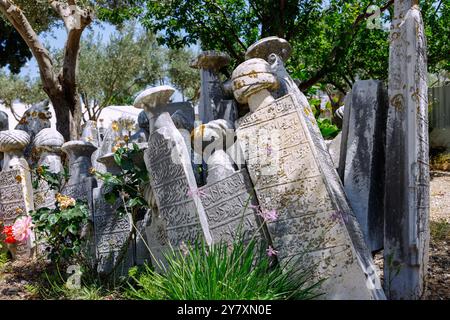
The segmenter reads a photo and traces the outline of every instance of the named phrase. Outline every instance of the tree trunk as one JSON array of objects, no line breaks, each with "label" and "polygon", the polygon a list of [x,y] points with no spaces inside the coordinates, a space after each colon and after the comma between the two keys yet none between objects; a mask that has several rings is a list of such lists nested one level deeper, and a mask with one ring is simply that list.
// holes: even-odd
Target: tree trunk
[{"label": "tree trunk", "polygon": [[79,139],[80,135],[80,127],[82,114],[81,109],[81,105],[78,96],[73,97],[65,95],[63,91],[56,93],[47,93],[52,103],[55,112],[56,120],[56,128],[63,136],[66,141],[74,140]]}]

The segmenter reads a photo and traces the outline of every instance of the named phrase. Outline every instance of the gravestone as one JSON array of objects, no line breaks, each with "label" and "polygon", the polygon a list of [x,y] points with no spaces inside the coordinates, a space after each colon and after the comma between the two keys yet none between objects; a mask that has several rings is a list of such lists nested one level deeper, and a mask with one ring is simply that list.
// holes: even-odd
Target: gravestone
[{"label": "gravestone", "polygon": [[220,101],[224,98],[223,87],[218,74],[219,70],[229,64],[230,58],[227,54],[214,51],[204,51],[190,64],[192,68],[200,69],[201,89],[199,103],[199,113],[201,122],[205,124],[213,120],[217,119],[217,111]]},{"label": "gravestone", "polygon": [[[0,111],[0,131],[4,131],[9,129],[9,127],[8,114],[2,111]],[[0,152],[0,172],[1,170],[3,159],[3,152]]]},{"label": "gravestone", "polygon": [[51,125],[50,120],[52,116],[49,105],[49,100],[45,100],[41,102],[33,105],[28,109],[24,113],[22,117],[19,121],[15,128],[17,130],[22,130],[26,132],[30,135],[30,143],[27,147],[24,152],[25,157],[31,165],[33,159],[31,159],[32,153],[31,155],[32,144],[34,140],[35,135],[43,129],[46,128],[50,128]]},{"label": "gravestone", "polygon": [[202,203],[205,209],[212,238],[214,243],[223,242],[230,244],[241,237],[245,242],[253,238],[259,240],[267,236],[266,230],[262,225],[262,221],[258,214],[258,203],[249,177],[246,169],[236,170],[232,159],[226,152],[227,140],[229,144],[234,142],[234,131],[231,124],[222,119],[213,121],[196,130],[195,135],[201,135],[203,154],[206,163],[208,167],[207,184],[199,189]]},{"label": "gravestone", "polygon": [[[34,210],[33,199],[33,191],[31,181],[30,170],[27,162],[24,157],[23,152],[30,142],[30,137],[25,131],[19,130],[7,130],[0,132],[0,152],[4,152],[4,158],[2,170],[0,173],[0,181],[3,181],[0,185],[0,219],[6,227],[12,225],[19,216],[27,215],[29,211]],[[33,233],[26,243],[15,246],[9,246],[9,249],[14,258],[27,258],[31,257],[34,244],[34,235]]]},{"label": "gravestone", "polygon": [[152,190],[158,210],[152,218],[150,229],[146,232],[151,235],[148,241],[156,264],[160,265],[164,260],[161,254],[170,247],[177,249],[183,243],[192,243],[203,238],[207,244],[211,244],[211,238],[204,209],[201,203],[191,164],[191,159],[182,136],[175,126],[169,114],[165,110],[168,102],[175,90],[168,86],[161,86],[147,90],[136,98],[134,106],[144,108],[150,121],[150,136],[148,148],[145,152],[145,162],[149,173]]},{"label": "gravestone", "polygon": [[[290,93],[275,100],[268,90],[277,90],[278,80],[268,63],[261,59],[256,58],[247,61],[237,67],[232,76],[235,98],[242,104],[248,103],[251,112],[238,120],[237,136],[244,153],[248,169],[260,206],[267,210],[277,210],[280,219],[268,223],[269,233],[281,264],[299,263],[312,268],[315,274],[314,280],[325,279],[320,290],[326,294],[320,298],[327,299],[380,299],[384,298],[370,253],[364,243],[362,235],[355,217],[347,202],[336,172],[331,164],[320,162],[321,154],[317,147],[295,94]],[[329,153],[324,150],[330,161]],[[324,170],[323,165],[329,166]]]},{"label": "gravestone", "polygon": [[384,185],[386,124],[388,105],[387,91],[381,81],[367,80],[356,81],[345,107],[347,116],[344,120],[345,131],[346,149],[342,151],[341,157],[343,165],[343,182],[346,195],[360,225],[369,249],[373,252],[383,249],[384,235]]},{"label": "gravestone", "polygon": [[[114,205],[109,205],[103,196],[111,190],[106,185],[102,185],[93,190],[93,215],[94,231],[97,265],[97,271],[101,274],[108,274],[113,272],[117,275],[126,275],[128,269],[134,265],[135,249],[134,239],[131,238],[132,225],[131,222],[131,216],[125,215],[121,216],[116,210],[120,207],[121,203],[119,198]],[[117,174],[120,170],[114,162],[114,154],[112,153],[97,160],[106,165],[106,172]]]},{"label": "gravestone", "polygon": [[92,208],[92,190],[96,185],[95,179],[91,176],[90,171],[92,167],[91,158],[92,154],[97,148],[92,143],[83,141],[70,141],[63,144],[61,150],[68,155],[69,163],[69,173],[70,177],[63,188],[62,193],[67,196],[87,202],[89,208]]},{"label": "gravestone", "polygon": [[[33,143],[35,152],[40,155],[38,163],[38,168],[41,166],[46,166],[48,171],[52,173],[58,173],[63,172],[64,169],[61,160],[61,147],[64,143],[64,137],[57,131],[51,128],[47,128],[42,130],[36,135]],[[54,208],[55,204],[55,190],[51,190],[47,182],[45,181],[39,181],[38,188],[34,190],[34,205],[36,210],[45,207],[50,208]]]},{"label": "gravestone", "polygon": [[133,142],[140,143],[144,143],[148,142],[149,132],[149,121],[145,112],[146,111],[143,111],[139,113],[138,118],[138,128],[139,128],[129,139]]},{"label": "gravestone", "polygon": [[425,32],[419,7],[412,1],[394,1],[394,15],[392,23],[390,40],[389,83],[389,107],[387,124],[385,213],[384,272],[385,291],[390,299],[418,299],[423,296],[425,289],[424,281],[427,273],[429,242],[429,174],[427,68],[427,52]]}]

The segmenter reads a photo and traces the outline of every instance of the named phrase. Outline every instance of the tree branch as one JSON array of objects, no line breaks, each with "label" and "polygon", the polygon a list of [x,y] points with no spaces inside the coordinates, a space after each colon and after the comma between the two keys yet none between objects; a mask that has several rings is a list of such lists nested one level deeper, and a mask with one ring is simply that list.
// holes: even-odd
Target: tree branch
[{"label": "tree branch", "polygon": [[62,90],[58,82],[57,77],[53,70],[53,62],[49,53],[39,40],[38,36],[21,9],[13,4],[11,0],[0,0],[0,10],[21,36],[32,52],[37,62],[39,68],[43,86],[44,92],[51,94],[56,90]]},{"label": "tree branch", "polygon": [[[300,90],[306,90],[322,79],[329,71],[333,69],[337,62],[336,60],[340,57],[339,54],[343,49],[344,45],[342,43],[338,43],[331,52],[329,56],[326,60],[326,64],[319,70],[309,79],[303,82],[299,86]],[[354,40],[359,26],[364,20],[370,17],[376,13],[368,13],[367,11],[368,7],[366,7],[363,13],[362,13],[357,17],[349,30],[351,34],[351,39],[350,43]],[[394,0],[389,0],[384,6],[380,8],[380,11],[383,12],[389,8],[394,2]]]}]

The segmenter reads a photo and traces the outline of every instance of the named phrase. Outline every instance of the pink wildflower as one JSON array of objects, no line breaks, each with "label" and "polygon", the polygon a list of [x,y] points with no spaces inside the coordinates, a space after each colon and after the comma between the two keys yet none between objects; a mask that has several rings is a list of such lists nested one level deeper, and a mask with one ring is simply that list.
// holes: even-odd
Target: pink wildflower
[{"label": "pink wildflower", "polygon": [[267,251],[267,255],[270,257],[277,256],[278,252],[279,251],[273,250],[275,249],[271,246],[269,246],[269,248],[265,251]]},{"label": "pink wildflower", "polygon": [[259,210],[261,211],[257,214],[259,215],[263,218],[265,222],[272,222],[276,221],[279,217],[279,216],[276,210],[275,209],[273,210]]}]

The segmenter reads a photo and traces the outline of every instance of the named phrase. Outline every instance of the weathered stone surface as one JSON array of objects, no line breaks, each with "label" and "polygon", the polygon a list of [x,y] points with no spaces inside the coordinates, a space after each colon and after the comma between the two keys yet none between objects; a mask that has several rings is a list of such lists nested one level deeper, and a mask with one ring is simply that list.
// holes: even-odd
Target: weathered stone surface
[{"label": "weathered stone surface", "polygon": [[149,137],[149,121],[147,115],[143,110],[138,116],[138,125],[139,129],[130,137],[131,142],[142,143],[147,142]]},{"label": "weathered stone surface", "polygon": [[292,48],[288,42],[284,39],[274,36],[270,37],[267,37],[260,40],[255,43],[248,48],[245,56],[246,60],[254,58],[259,58],[263,59],[267,61],[270,55],[274,53],[283,59],[284,62],[288,60],[291,54]]},{"label": "weathered stone surface", "polygon": [[[34,149],[36,153],[40,155],[38,163],[38,167],[42,166],[46,166],[48,171],[54,173],[61,173],[64,169],[61,160],[61,147],[64,143],[64,138],[59,132],[51,128],[42,129],[35,137],[34,142]],[[34,190],[34,203],[35,209],[44,208],[42,207],[52,208],[54,207],[55,199],[55,190],[50,189],[46,181],[40,181],[38,188]]]},{"label": "weathered stone surface", "polygon": [[21,119],[15,128],[17,130],[22,130],[27,132],[30,136],[30,140],[33,141],[34,136],[40,131],[45,128],[50,128],[50,120],[52,116],[50,110],[49,103],[48,99],[42,102],[34,105],[27,109],[23,115]]},{"label": "weathered stone surface", "polygon": [[[36,134],[45,128],[50,128],[51,125],[50,120],[52,116],[49,106],[49,99],[42,102],[34,105],[25,111],[22,117],[19,122],[14,129],[26,131],[30,136],[30,142],[32,143]],[[31,155],[32,144],[29,144],[26,148],[24,152],[25,157],[29,162],[30,166],[32,162]]]},{"label": "weathered stone surface", "polygon": [[[269,232],[275,248],[279,251],[278,258],[283,265],[289,261],[314,266],[316,279],[326,278],[322,286],[325,299],[383,299],[384,295],[381,289],[375,286],[380,281],[374,272],[375,266],[365,245],[355,217],[346,200],[336,172],[331,163],[331,158],[323,146],[323,153],[329,158],[327,163],[320,162],[321,153],[304,116],[300,109],[296,95],[290,94],[274,100],[266,89],[267,81],[258,81],[258,76],[241,82],[234,91],[237,101],[248,102],[251,112],[238,121],[238,140],[243,149],[250,176],[254,184],[257,197],[262,208],[268,210],[277,210],[280,216],[277,221],[268,223]],[[247,64],[263,64],[263,60],[252,59]],[[241,73],[239,66],[233,75],[233,79]],[[250,91],[239,89],[251,85]],[[302,257],[302,261],[295,261],[298,257]],[[320,147],[325,145],[322,138]],[[258,97],[252,97],[249,91]]]},{"label": "weathered stone surface", "polygon": [[120,200],[113,206],[109,205],[103,197],[110,190],[104,185],[93,190],[93,215],[96,255],[97,259],[97,271],[101,274],[113,272],[117,275],[125,275],[128,269],[134,265],[134,249],[135,251],[134,241],[131,237],[131,218],[127,215],[121,216],[116,211],[121,204]]},{"label": "weathered stone surface", "polygon": [[211,238],[204,209],[201,202],[191,164],[191,159],[182,136],[174,125],[168,113],[163,113],[158,117],[155,131],[150,135],[149,146],[145,153],[145,160],[150,177],[151,185],[159,212],[157,217],[152,217],[152,227],[155,232],[149,240],[149,245],[156,259],[163,259],[159,254],[168,249],[169,244],[176,249],[183,243],[193,243],[198,240],[203,239],[210,245]]},{"label": "weathered stone surface", "polygon": [[222,241],[231,244],[242,236],[243,240],[247,241],[252,238],[259,239],[263,239],[267,236],[263,232],[267,230],[262,226],[262,220],[257,214],[258,203],[254,193],[252,184],[248,175],[247,170],[243,169],[222,177],[222,179],[209,183],[205,186],[199,189],[202,195],[201,200],[205,209],[213,242],[218,243]]},{"label": "weathered stone surface", "polygon": [[[8,130],[9,128],[9,124],[8,117],[7,113],[0,111],[0,131]],[[0,152],[0,171],[2,170],[3,158],[3,152]]]},{"label": "weathered stone surface", "polygon": [[[29,211],[34,210],[33,197],[33,191],[31,181],[30,170],[27,162],[24,157],[23,153],[25,148],[29,143],[30,137],[27,133],[21,130],[8,130],[0,132],[0,152],[4,153],[3,169],[0,173],[0,181],[2,181],[0,188],[0,220],[6,225],[12,225],[17,217],[27,214]],[[27,258],[31,256],[34,245],[34,234],[32,234],[25,244],[17,245],[11,252],[14,258]]]},{"label": "weathered stone surface", "polygon": [[384,266],[385,291],[390,299],[418,299],[424,294],[424,281],[427,273],[429,240],[429,168],[428,141],[428,109],[426,40],[423,23],[419,7],[412,1],[403,0],[394,2],[394,14],[390,38],[389,89],[389,108],[387,126],[386,167],[386,198]]},{"label": "weathered stone surface", "polygon": [[332,159],[335,168],[338,169],[339,165],[340,157],[341,144],[342,136],[342,132],[341,132],[333,139],[325,142],[327,146],[327,149]]},{"label": "weathered stone surface", "polygon": [[96,147],[98,148],[100,145],[100,139],[97,127],[97,123],[96,121],[88,120],[84,125],[82,132],[81,139],[81,140],[92,144]]},{"label": "weathered stone surface", "polygon": [[363,80],[355,83],[352,89],[351,100],[346,106],[349,116],[344,120],[349,122],[345,125],[348,129],[346,138],[346,152],[342,153],[344,166],[343,181],[345,192],[363,232],[366,243],[372,252],[382,249],[384,240],[384,183],[386,126],[388,103],[387,91],[381,81]]},{"label": "weathered stone surface", "polygon": [[8,114],[2,111],[0,111],[0,131],[8,130],[9,128]]},{"label": "weathered stone surface", "polygon": [[229,64],[230,58],[227,54],[214,51],[204,51],[191,63],[191,67],[200,69],[201,87],[198,110],[201,122],[205,124],[213,120],[217,119],[217,112],[219,107],[220,101],[224,99],[224,91],[223,86],[220,80],[218,70]]},{"label": "weathered stone surface", "polygon": [[69,159],[69,173],[70,177],[62,191],[63,194],[77,199],[86,201],[91,209],[93,204],[92,194],[92,190],[96,185],[95,179],[91,176],[90,171],[92,166],[91,159],[92,154],[97,148],[89,142],[79,141],[71,141],[63,144],[62,149],[67,155]]}]

